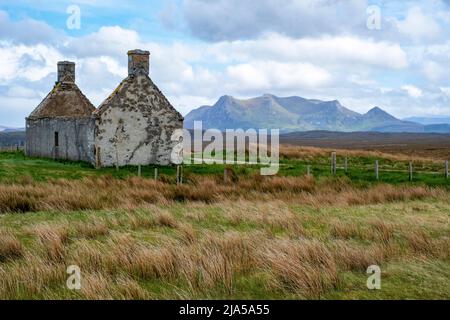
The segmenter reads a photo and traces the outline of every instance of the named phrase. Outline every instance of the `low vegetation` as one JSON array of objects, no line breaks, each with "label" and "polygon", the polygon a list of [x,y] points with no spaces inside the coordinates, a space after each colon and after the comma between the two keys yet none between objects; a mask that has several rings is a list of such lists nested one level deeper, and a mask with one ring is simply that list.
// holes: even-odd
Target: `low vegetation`
[{"label": "low vegetation", "polygon": [[[148,205],[144,208],[123,210],[76,211],[65,214],[58,212],[43,212],[23,215],[6,214],[1,217],[0,268],[0,297],[9,299],[24,298],[128,299],[161,298],[185,299],[194,298],[268,298],[307,299],[330,298],[450,298],[450,287],[447,280],[450,276],[450,241],[448,225],[448,202],[441,200],[410,201],[387,204],[360,205],[337,208],[330,206],[315,207],[278,200],[259,202],[245,200],[233,201],[226,200],[211,204],[190,202],[167,205]],[[369,291],[366,286],[366,268],[374,263],[382,269],[382,290]],[[81,290],[66,289],[66,267],[77,264],[81,270]]]},{"label": "low vegetation", "polygon": [[[143,178],[137,177],[134,168],[94,170],[86,165],[25,158],[19,153],[0,153],[0,298],[7,299],[281,299],[450,299],[450,192],[446,179],[410,182],[364,180],[363,173],[343,174],[333,177],[318,165],[327,160],[327,152],[303,149],[283,154],[283,169],[276,177],[260,177],[254,167],[232,167],[234,173],[228,181],[223,180],[223,166],[199,166],[185,169],[184,185],[176,185],[172,167],[161,168],[158,180],[152,179],[153,168],[143,168]],[[381,267],[381,290],[368,290],[366,269],[373,264]],[[65,284],[68,278],[67,267],[77,264],[81,271],[81,290],[69,290]],[[362,152],[350,155],[360,168],[366,163],[370,163],[375,155]],[[303,171],[305,163],[316,163],[315,177],[306,176]],[[432,167],[435,163],[423,161],[424,168]],[[383,158],[386,162],[400,159]]]}]

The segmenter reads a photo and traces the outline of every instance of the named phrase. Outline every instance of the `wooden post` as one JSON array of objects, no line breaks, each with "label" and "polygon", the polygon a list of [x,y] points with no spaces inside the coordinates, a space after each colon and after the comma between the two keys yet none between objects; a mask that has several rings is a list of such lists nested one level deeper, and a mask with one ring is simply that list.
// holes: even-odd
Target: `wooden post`
[{"label": "wooden post", "polygon": [[346,156],[344,160],[344,167],[345,173],[348,173],[348,157]]},{"label": "wooden post", "polygon": [[446,161],[445,162],[445,178],[448,179],[449,177],[449,164],[448,160]]},{"label": "wooden post", "polygon": [[375,162],[375,174],[376,180],[379,180],[379,162],[377,159]]},{"label": "wooden post", "polygon": [[227,168],[224,168],[224,173],[223,180],[224,178],[224,183],[227,183]]},{"label": "wooden post", "polygon": [[100,158],[100,149],[101,151],[100,147],[95,147],[95,155],[96,165],[96,169],[99,169],[101,167]]},{"label": "wooden post", "polygon": [[178,186],[180,183],[180,167],[181,166],[177,165],[176,180]]},{"label": "wooden post", "polygon": [[310,176],[311,174],[311,165],[307,165],[307,175]]},{"label": "wooden post", "polygon": [[413,165],[411,160],[409,163],[409,181],[412,181],[413,179]]},{"label": "wooden post", "polygon": [[336,175],[336,152],[333,152],[331,156],[331,173],[334,175]]},{"label": "wooden post", "polygon": [[116,169],[118,172],[119,168],[119,156],[117,146],[116,148]]},{"label": "wooden post", "polygon": [[138,177],[142,177],[142,174],[141,165],[138,165]]},{"label": "wooden post", "polygon": [[180,184],[183,184],[183,167],[184,166],[180,165]]},{"label": "wooden post", "polygon": [[154,171],[154,177],[155,181],[158,180],[158,168],[155,168]]}]

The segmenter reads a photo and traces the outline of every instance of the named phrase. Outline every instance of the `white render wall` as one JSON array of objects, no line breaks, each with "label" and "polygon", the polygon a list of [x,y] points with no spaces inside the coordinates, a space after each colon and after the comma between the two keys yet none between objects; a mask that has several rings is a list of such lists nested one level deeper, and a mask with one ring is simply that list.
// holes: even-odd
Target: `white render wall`
[{"label": "white render wall", "polygon": [[147,75],[141,74],[134,76],[130,76],[124,80],[112,97],[103,104],[96,115],[95,138],[95,148],[99,153],[98,158],[101,166],[114,166],[117,162],[120,166],[131,165],[145,165],[152,164],[165,165],[170,164],[170,158],[174,142],[170,141],[174,130],[183,128],[183,120],[180,114],[176,111],[153,83]]}]

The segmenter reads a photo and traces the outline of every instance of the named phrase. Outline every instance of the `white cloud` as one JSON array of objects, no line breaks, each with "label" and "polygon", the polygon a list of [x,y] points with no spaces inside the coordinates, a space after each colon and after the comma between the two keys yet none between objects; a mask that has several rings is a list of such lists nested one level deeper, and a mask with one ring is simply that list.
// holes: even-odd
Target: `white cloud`
[{"label": "white cloud", "polygon": [[361,39],[356,37],[329,37],[313,39],[295,39],[280,35],[272,34],[265,37],[253,40],[228,42],[224,42],[213,45],[209,47],[209,51],[218,58],[221,62],[230,62],[234,60],[267,59],[274,59],[280,61],[306,61],[340,65],[347,63],[364,65],[397,69],[408,67],[408,60],[405,51],[397,44],[386,42],[376,42],[372,40]]},{"label": "white cloud", "polygon": [[234,65],[227,68],[228,82],[231,90],[241,92],[259,90],[289,90],[305,88],[313,88],[322,86],[331,80],[331,75],[325,70],[310,64],[298,63],[282,63],[271,61],[249,63]]},{"label": "white cloud", "polygon": [[445,96],[450,97],[450,87],[440,87],[440,90]]},{"label": "white cloud", "polygon": [[397,25],[400,32],[410,37],[415,40],[419,41],[425,39],[431,39],[435,38],[440,35],[442,31],[439,25],[433,17],[425,15],[422,11],[420,7],[414,7],[409,10],[405,19],[397,22]]},{"label": "white cloud", "polygon": [[214,1],[194,0],[185,0],[182,8],[188,27],[195,36],[208,41],[218,41],[255,38],[269,32],[275,32],[295,37],[319,36],[325,34],[339,34],[349,30],[365,28],[366,22],[366,16],[367,0],[266,0],[251,1],[243,0],[218,0]]},{"label": "white cloud", "polygon": [[[138,48],[151,51],[150,76],[174,105],[184,114],[199,105],[214,103],[220,95],[226,94],[247,97],[268,93],[279,95],[294,95],[322,99],[337,99],[358,111],[364,111],[375,105],[401,116],[410,115],[426,105],[434,108],[434,112],[448,113],[449,96],[448,91],[450,42],[444,40],[447,30],[442,25],[443,19],[431,15],[432,9],[416,2],[403,20],[399,21],[389,16],[387,6],[382,8],[383,22],[381,31],[369,31],[365,26],[367,0],[258,0],[258,10],[238,11],[239,8],[256,8],[254,2],[238,0],[216,1],[185,0],[185,4],[191,5],[187,23],[194,36],[210,41],[205,42],[190,38],[182,29],[176,29],[176,37],[162,41],[149,39],[159,39],[159,29],[145,34],[117,25],[101,27],[95,32],[73,38],[54,29],[47,34],[29,32],[30,26],[39,26],[28,19],[13,21],[0,13],[0,24],[8,27],[0,30],[0,99],[3,109],[15,108],[14,115],[20,114],[21,120],[38,102],[35,95],[46,95],[56,78],[56,61],[61,60],[74,60],[77,64],[77,83],[92,102],[97,105],[110,94],[127,73],[127,50]],[[173,21],[181,17],[173,5],[174,1],[158,16],[176,28],[182,28],[185,21]],[[103,0],[98,6],[106,6],[114,0]],[[17,109],[18,101],[29,105]],[[34,35],[35,41],[31,41],[27,33]],[[42,22],[43,29],[51,27]],[[120,10],[129,10],[125,4]],[[173,34],[173,28],[164,36]],[[9,116],[4,110],[1,116]],[[191,11],[197,6],[199,12]],[[196,27],[206,27],[203,31]],[[88,0],[83,0],[88,7]]]},{"label": "white cloud", "polygon": [[42,79],[50,73],[55,71],[57,61],[62,60],[62,55],[53,47],[41,44],[35,45],[13,45],[10,43],[2,41],[4,42],[0,42],[0,56],[2,57],[0,60],[0,83],[4,83],[16,79],[22,79],[30,81],[37,81]]},{"label": "white cloud", "polygon": [[425,61],[423,64],[423,72],[428,79],[434,81],[438,81],[446,77],[448,77],[448,71],[444,66],[439,64],[439,63],[432,61]]},{"label": "white cloud", "polygon": [[39,92],[35,90],[21,86],[10,86],[6,94],[6,96],[14,98],[36,99],[42,98],[40,97],[43,95]]},{"label": "white cloud", "polygon": [[419,98],[423,96],[423,91],[419,88],[415,86],[411,85],[405,85],[400,88],[405,91],[410,97],[415,98]]},{"label": "white cloud", "polygon": [[0,10],[0,39],[6,40],[15,43],[29,44],[46,43],[55,43],[62,33],[57,31],[44,22],[28,18],[16,22],[11,20],[8,14],[4,11]]},{"label": "white cloud", "polygon": [[127,50],[138,48],[142,43],[137,32],[133,30],[125,29],[119,26],[104,26],[99,29],[99,31],[82,37],[68,39],[63,49],[66,54],[81,58],[84,57],[100,56],[105,55],[116,56],[123,56]]}]

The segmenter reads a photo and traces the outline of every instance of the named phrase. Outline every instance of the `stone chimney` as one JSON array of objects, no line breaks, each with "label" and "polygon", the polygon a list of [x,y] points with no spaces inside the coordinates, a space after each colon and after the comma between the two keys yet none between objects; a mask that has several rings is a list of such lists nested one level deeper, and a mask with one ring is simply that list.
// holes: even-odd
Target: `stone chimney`
[{"label": "stone chimney", "polygon": [[149,60],[150,52],[137,49],[136,50],[132,50],[128,52],[128,72],[129,76],[133,75],[142,74],[148,75],[149,73]]},{"label": "stone chimney", "polygon": [[58,72],[58,76],[57,81],[60,83],[75,83],[75,64],[74,62],[64,61],[60,61],[62,62],[58,62],[57,66]]}]

